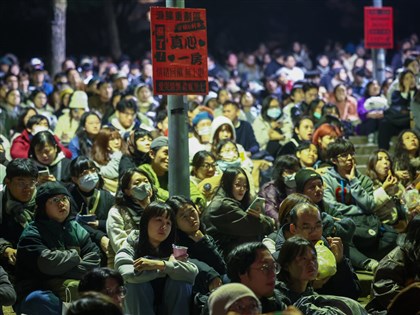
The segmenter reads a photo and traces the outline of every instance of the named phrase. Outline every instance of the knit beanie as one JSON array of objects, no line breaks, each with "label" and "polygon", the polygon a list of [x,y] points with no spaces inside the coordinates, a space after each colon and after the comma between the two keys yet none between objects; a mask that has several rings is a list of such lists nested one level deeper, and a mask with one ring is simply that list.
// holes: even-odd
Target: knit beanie
[{"label": "knit beanie", "polygon": [[210,296],[208,300],[209,310],[209,315],[223,315],[227,314],[229,307],[235,302],[244,297],[251,297],[255,299],[261,307],[260,303],[258,299],[254,293],[249,288],[244,285],[240,283],[230,283],[221,286],[214,291]]},{"label": "knit beanie", "polygon": [[43,184],[38,187],[35,199],[37,208],[37,217],[41,216],[45,216],[45,205],[47,201],[47,200],[57,195],[64,195],[69,197],[70,199],[70,195],[67,189],[61,184],[57,182],[50,182],[50,181]]},{"label": "knit beanie", "polygon": [[321,175],[315,171],[311,169],[301,169],[295,174],[296,190],[297,193],[303,193],[305,185],[309,180],[318,179],[320,179],[322,183],[323,181]]}]

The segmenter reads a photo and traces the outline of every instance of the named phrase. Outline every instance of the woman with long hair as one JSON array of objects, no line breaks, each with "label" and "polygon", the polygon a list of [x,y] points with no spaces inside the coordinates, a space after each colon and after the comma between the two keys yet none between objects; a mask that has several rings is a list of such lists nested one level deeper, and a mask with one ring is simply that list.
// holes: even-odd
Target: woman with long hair
[{"label": "woman with long hair", "polygon": [[78,129],[74,138],[70,142],[68,147],[72,154],[72,159],[76,159],[79,155],[90,156],[91,150],[93,143],[94,139],[98,134],[101,127],[101,120],[97,113],[91,112],[87,112],[82,115]]},{"label": "woman with long hair", "polygon": [[106,222],[109,211],[115,202],[115,198],[107,191],[103,189],[103,181],[99,173],[99,169],[91,159],[83,156],[80,156],[71,162],[70,167],[71,179],[74,184],[69,189],[72,199],[72,208],[76,213],[76,219],[89,233],[92,239],[101,249],[104,254],[108,251],[109,240],[106,231]]},{"label": "woman with long hair", "polygon": [[115,128],[109,125],[108,127],[102,128],[94,139],[91,154],[93,160],[101,170],[99,171],[105,182],[105,189],[112,193],[116,193],[118,183],[119,167],[123,151],[125,152],[125,143],[122,138],[120,132]]},{"label": "woman with long hair", "polygon": [[[396,175],[400,180],[404,186],[408,186],[413,184],[413,183],[418,177],[420,170],[420,138],[414,131],[410,130],[403,130],[398,136],[395,146],[394,164],[394,170]],[[418,183],[414,183],[415,186]]]},{"label": "woman with long hair", "polygon": [[115,204],[109,211],[106,223],[106,229],[110,242],[108,257],[108,266],[112,267],[114,263],[114,259],[115,253],[119,250],[129,234],[133,229],[137,228],[144,210],[150,203],[156,199],[156,192],[148,175],[144,171],[133,168],[128,170],[121,176]]},{"label": "woman with long hair", "polygon": [[120,176],[127,170],[131,168],[134,168],[146,163],[150,163],[150,155],[149,157],[150,146],[153,139],[151,132],[144,129],[140,128],[132,131],[130,133],[127,140],[127,153],[122,155],[120,162],[118,171]]},{"label": "woman with long hair", "polygon": [[125,301],[125,309],[131,314],[189,314],[190,302],[194,280],[198,272],[197,267],[187,259],[188,253],[177,254],[173,249],[176,232],[176,221],[175,216],[170,206],[161,202],[152,202],[144,211],[140,219],[139,230],[132,232],[123,246],[118,252],[115,259],[115,266],[122,275],[126,283],[127,289],[127,295]]},{"label": "woman with long hair", "polygon": [[405,191],[404,187],[394,172],[393,163],[391,156],[386,150],[378,149],[373,152],[369,157],[366,174],[373,181],[375,205],[374,212],[380,218],[383,223],[391,224],[391,225],[395,224],[400,220],[406,221],[406,208],[402,200]]},{"label": "woman with long hair", "polygon": [[281,222],[279,222],[279,208],[282,202],[289,194],[294,192],[296,185],[294,181],[294,174],[301,168],[298,159],[292,155],[285,155],[283,156],[279,156],[274,163],[271,181],[270,181],[262,186],[258,194],[261,197],[265,199],[265,213],[276,221],[276,226],[279,227]]},{"label": "woman with long hair", "polygon": [[280,250],[278,261],[280,268],[280,272],[278,276],[280,283],[279,288],[284,297],[284,302],[288,305],[294,304],[303,314],[310,314],[317,313],[328,314],[367,315],[367,313],[359,303],[353,299],[342,296],[324,295],[319,295],[315,293],[311,283],[317,278],[318,272],[318,267],[317,252],[313,244],[309,241],[299,236],[294,236],[285,241]]},{"label": "woman with long hair", "polygon": [[249,208],[251,204],[250,190],[250,186],[247,174],[243,169],[239,167],[226,169],[222,176],[220,186],[211,202],[202,215],[202,219],[207,228],[208,233],[217,241],[225,256],[237,245],[249,241],[261,241],[263,237],[271,232],[274,226],[274,220],[257,210]]},{"label": "woman with long hair", "polygon": [[205,197],[209,202],[214,195],[215,192],[219,186],[221,177],[221,173],[216,173],[217,169],[216,158],[211,152],[202,150],[204,151],[198,151],[194,156],[191,163],[191,169],[190,180],[198,189]]},{"label": "woman with long hair", "polygon": [[[214,289],[221,284],[221,276],[226,273],[226,265],[216,243],[212,237],[206,233],[205,228],[200,219],[199,212],[196,205],[190,200],[182,196],[172,196],[165,202],[171,207],[175,214],[177,231],[177,239],[176,244],[181,246],[188,247],[189,258],[195,259],[206,264],[215,270],[218,273],[211,272],[208,278],[208,287],[205,293],[206,293]],[[203,269],[198,265],[199,269],[209,270],[205,265]]]}]

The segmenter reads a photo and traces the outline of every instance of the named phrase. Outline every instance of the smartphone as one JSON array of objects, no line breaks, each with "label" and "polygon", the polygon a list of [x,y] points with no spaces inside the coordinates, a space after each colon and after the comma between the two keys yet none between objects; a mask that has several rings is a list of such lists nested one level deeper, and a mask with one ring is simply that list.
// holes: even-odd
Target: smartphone
[{"label": "smartphone", "polygon": [[265,203],[265,199],[260,197],[256,197],[252,203],[251,204],[246,211],[249,211],[247,210],[252,209],[258,211],[262,213],[264,213]]},{"label": "smartphone", "polygon": [[45,170],[39,170],[38,172],[38,176],[44,177],[48,177],[50,174],[48,169],[43,169]]}]

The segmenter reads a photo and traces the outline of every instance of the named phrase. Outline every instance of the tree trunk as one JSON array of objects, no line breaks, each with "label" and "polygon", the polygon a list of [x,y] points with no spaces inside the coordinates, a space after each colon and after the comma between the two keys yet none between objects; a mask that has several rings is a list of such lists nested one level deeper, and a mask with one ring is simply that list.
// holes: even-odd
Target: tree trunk
[{"label": "tree trunk", "polygon": [[110,49],[110,53],[112,57],[115,61],[118,61],[122,54],[121,49],[118,28],[114,8],[114,0],[104,0],[104,12],[108,28],[108,34]]},{"label": "tree trunk", "polygon": [[53,19],[52,23],[51,50],[51,75],[53,76],[57,73],[61,71],[61,63],[65,60],[66,56],[66,18],[67,0],[53,0]]}]

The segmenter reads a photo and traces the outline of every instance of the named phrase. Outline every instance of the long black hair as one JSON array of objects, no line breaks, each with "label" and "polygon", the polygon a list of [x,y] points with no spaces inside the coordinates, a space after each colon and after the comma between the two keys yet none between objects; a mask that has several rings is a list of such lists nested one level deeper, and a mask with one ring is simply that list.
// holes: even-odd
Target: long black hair
[{"label": "long black hair", "polygon": [[79,126],[76,132],[76,136],[77,136],[79,140],[79,143],[80,155],[90,156],[91,147],[91,146],[93,146],[88,143],[88,135],[85,129],[86,121],[89,116],[96,116],[99,120],[101,122],[99,115],[94,112],[85,112],[82,116],[80,120]]},{"label": "long black hair", "polygon": [[116,205],[119,206],[126,206],[127,204],[127,198],[129,198],[125,193],[124,191],[128,189],[129,189],[131,178],[132,180],[133,175],[137,173],[142,175],[145,176],[148,180],[152,188],[152,197],[151,195],[150,201],[154,201],[156,198],[157,191],[153,184],[153,182],[148,174],[144,171],[140,169],[134,168],[132,168],[127,170],[120,176],[118,189],[116,195]]},{"label": "long black hair", "polygon": [[232,192],[235,179],[239,174],[243,174],[245,176],[247,184],[247,189],[245,194],[243,198],[240,202],[242,209],[247,209],[250,203],[250,191],[251,187],[250,186],[248,177],[245,171],[240,167],[228,167],[224,172],[222,176],[220,185],[219,189],[221,189],[222,188],[225,192],[227,197],[235,199]]},{"label": "long black hair", "polygon": [[[169,257],[172,253],[172,244],[174,244],[176,235],[176,222],[175,215],[172,209],[168,204],[159,201],[155,201],[148,205],[141,216],[139,228],[140,232],[135,255],[135,259],[146,256],[150,256],[158,258],[165,258]],[[158,216],[163,216],[170,220],[172,224],[170,233],[166,239],[160,244],[158,249],[155,249],[150,242],[148,232],[148,225],[150,220],[155,217],[160,217]]]}]

